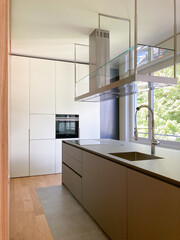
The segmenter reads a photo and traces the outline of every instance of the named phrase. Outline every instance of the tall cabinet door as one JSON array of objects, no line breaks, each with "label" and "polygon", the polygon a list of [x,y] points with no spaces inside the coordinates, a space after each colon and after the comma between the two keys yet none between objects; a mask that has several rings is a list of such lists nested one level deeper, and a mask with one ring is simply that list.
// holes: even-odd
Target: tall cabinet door
[{"label": "tall cabinet door", "polygon": [[55,139],[55,116],[53,113],[52,115],[48,114],[44,115],[42,114],[38,114],[32,115],[31,113],[30,118],[30,130],[31,128],[30,134],[30,138],[31,140],[35,139],[38,140],[43,139],[41,140],[50,139]]},{"label": "tall cabinet door", "polygon": [[27,58],[11,56],[11,79],[10,102],[10,123],[11,121],[10,128],[10,163],[11,177],[28,176],[29,174],[29,59]]},{"label": "tall cabinet door", "polygon": [[72,63],[60,62],[56,62],[56,114],[78,114],[79,110],[78,105],[78,103],[74,101],[74,64]]},{"label": "tall cabinet door", "polygon": [[33,114],[55,114],[55,62],[53,61],[38,59],[30,59],[30,113]]},{"label": "tall cabinet door", "polygon": [[[88,139],[86,138],[93,139],[100,138],[100,103],[90,102],[79,102],[79,113],[80,117],[79,118],[80,134],[80,138],[83,139]],[[76,75],[77,80],[82,79],[87,76],[88,76],[89,72],[89,65],[81,64],[77,64]],[[77,86],[76,91],[77,95],[81,95],[86,93],[89,92],[89,83],[86,81],[80,81],[80,82]]]},{"label": "tall cabinet door", "polygon": [[55,173],[55,165],[56,167],[55,160],[55,115],[45,114],[46,115],[40,114],[30,115],[30,125],[31,129],[30,136],[31,141],[30,142],[30,176],[34,175],[51,174]]},{"label": "tall cabinet door", "polygon": [[30,175],[52,174],[55,173],[55,62],[53,61],[38,59],[30,59],[30,122],[31,130],[30,153]]},{"label": "tall cabinet door", "polygon": [[55,165],[55,140],[51,139],[53,140],[31,140],[30,151],[30,160],[31,158],[30,165],[30,176],[36,175],[53,174],[56,172]]}]

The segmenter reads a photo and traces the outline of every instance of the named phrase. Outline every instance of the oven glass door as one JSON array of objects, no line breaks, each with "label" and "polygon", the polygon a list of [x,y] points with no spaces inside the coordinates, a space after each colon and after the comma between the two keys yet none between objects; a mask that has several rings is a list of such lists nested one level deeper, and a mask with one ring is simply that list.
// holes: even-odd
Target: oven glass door
[{"label": "oven glass door", "polygon": [[78,138],[79,136],[79,122],[77,121],[71,121],[73,120],[69,121],[68,120],[60,121],[62,120],[57,120],[56,123],[56,138]]}]

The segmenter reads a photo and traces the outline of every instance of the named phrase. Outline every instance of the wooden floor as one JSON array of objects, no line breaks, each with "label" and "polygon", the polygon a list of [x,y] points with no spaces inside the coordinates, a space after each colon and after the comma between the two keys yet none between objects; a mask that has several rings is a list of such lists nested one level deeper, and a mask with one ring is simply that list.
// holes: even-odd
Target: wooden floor
[{"label": "wooden floor", "polygon": [[50,231],[42,208],[38,197],[36,193],[36,188],[52,186],[58,185],[62,184],[62,178],[60,174],[54,175],[48,175],[32,177],[20,178],[11,179],[10,186],[10,240],[53,240],[52,236]]}]

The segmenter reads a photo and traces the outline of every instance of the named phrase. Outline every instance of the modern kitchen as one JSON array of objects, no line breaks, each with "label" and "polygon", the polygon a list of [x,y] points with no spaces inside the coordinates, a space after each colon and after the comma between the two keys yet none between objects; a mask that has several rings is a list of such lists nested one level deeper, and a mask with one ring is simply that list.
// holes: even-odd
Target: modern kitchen
[{"label": "modern kitchen", "polygon": [[2,50],[2,72],[0,83],[2,87],[0,115],[2,120],[0,139],[1,146],[0,159],[1,186],[0,191],[0,239],[5,240],[40,240],[149,240],[180,240],[180,96],[180,1],[176,0],[149,0],[95,1],[78,0],[44,1],[2,0],[2,11],[1,15],[6,23],[0,29],[1,36],[6,36]]}]

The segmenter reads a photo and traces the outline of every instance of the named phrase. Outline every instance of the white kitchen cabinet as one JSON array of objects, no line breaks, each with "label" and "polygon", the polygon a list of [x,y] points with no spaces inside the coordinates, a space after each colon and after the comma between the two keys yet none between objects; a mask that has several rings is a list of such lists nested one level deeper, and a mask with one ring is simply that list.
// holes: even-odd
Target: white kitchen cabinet
[{"label": "white kitchen cabinet", "polygon": [[55,115],[38,115],[40,114],[32,115],[31,113],[30,118],[30,139],[55,139]]},{"label": "white kitchen cabinet", "polygon": [[[77,81],[79,82],[76,85],[76,96],[79,96],[89,92],[89,78],[87,77],[89,74],[89,65],[83,64],[76,64],[76,81]],[[80,80],[81,80],[83,81],[78,81]]]},{"label": "white kitchen cabinet", "polygon": [[74,99],[74,64],[72,63],[60,62],[56,62],[56,114],[78,114],[79,110],[79,106],[78,102],[75,102]]},{"label": "white kitchen cabinet", "polygon": [[56,163],[56,173],[62,173],[62,140],[60,139],[56,139],[56,157],[55,155]]},{"label": "white kitchen cabinet", "polygon": [[[83,139],[93,139],[100,138],[100,103],[84,102],[78,102],[79,108],[79,113],[80,117],[79,118],[80,134],[80,138]],[[76,74],[77,80],[79,80],[89,75],[89,65],[81,64],[77,64]],[[79,95],[89,92],[89,82],[83,81],[77,85],[77,86],[76,90]]]},{"label": "white kitchen cabinet", "polygon": [[[74,101],[74,63],[58,62],[53,61],[11,56],[11,95],[10,99],[11,104],[10,108],[11,120],[11,137],[10,141],[11,175],[13,177],[28,176],[30,171],[30,165],[32,175],[36,175],[45,174],[44,169],[40,169],[41,158],[38,160],[35,148],[35,141],[38,145],[41,141],[50,140],[54,140],[55,149],[53,148],[55,170],[49,170],[51,172],[62,173],[62,140],[55,140],[55,114],[79,114],[79,118],[80,138],[88,139],[89,138],[99,138],[100,134],[99,126],[100,124],[100,119],[99,103],[83,103]],[[88,74],[88,66],[86,65],[78,64],[78,75],[80,78],[87,74]],[[45,150],[50,155],[51,144]],[[31,140],[31,150],[30,147],[30,138]],[[39,167],[40,171],[36,171]],[[36,166],[36,162],[37,160],[37,169]],[[42,155],[38,153],[40,157]]]},{"label": "white kitchen cabinet", "polygon": [[[82,79],[88,76],[89,74],[89,65],[87,64],[76,64],[76,79],[77,81]],[[88,86],[89,88],[89,83]]]},{"label": "white kitchen cabinet", "polygon": [[55,140],[31,140],[30,143],[30,176],[36,175],[53,174],[55,173]]},{"label": "white kitchen cabinet", "polygon": [[29,58],[11,56],[11,73],[10,96],[10,167],[11,177],[29,176]]},{"label": "white kitchen cabinet", "polygon": [[[79,114],[79,122],[80,134],[80,138],[84,139],[99,138],[100,136],[100,104],[98,103],[78,102],[74,101],[75,94],[74,77],[74,64],[70,63],[56,62],[56,114]],[[80,78],[88,75],[89,69],[87,65],[79,64],[77,66],[77,77]],[[87,84],[86,87],[90,85]]]},{"label": "white kitchen cabinet", "polygon": [[33,113],[42,114],[55,114],[55,62],[53,61],[38,59],[30,59],[30,113],[35,114]]}]

